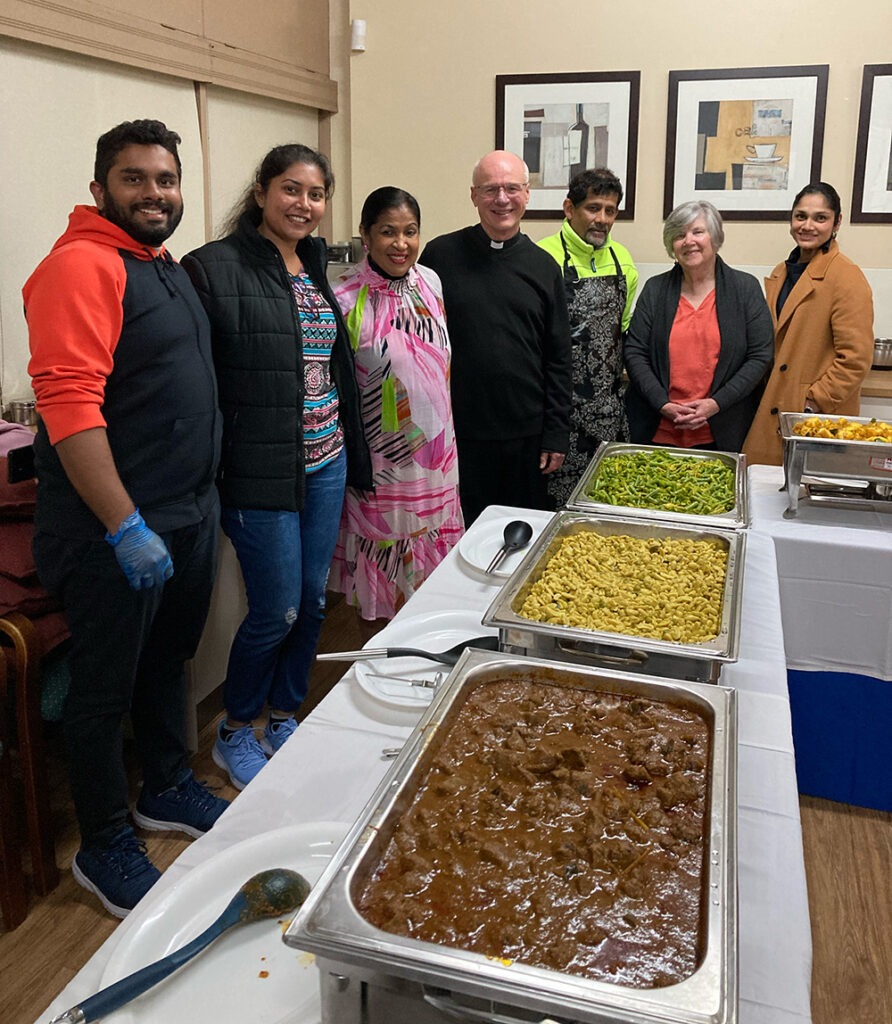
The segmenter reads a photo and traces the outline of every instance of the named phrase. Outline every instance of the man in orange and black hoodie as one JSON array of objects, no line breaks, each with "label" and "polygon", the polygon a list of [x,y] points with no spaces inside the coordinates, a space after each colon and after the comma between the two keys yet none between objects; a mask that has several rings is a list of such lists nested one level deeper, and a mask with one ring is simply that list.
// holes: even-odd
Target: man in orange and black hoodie
[{"label": "man in orange and black hoodie", "polygon": [[159,121],[147,120],[121,123],[99,138],[91,192],[97,206],[75,206],[67,230],[27,281],[23,291],[32,355],[30,369],[40,417],[35,447],[38,487],[34,552],[41,581],[62,598],[71,631],[71,684],[63,714],[73,798],[83,841],[71,867],[78,882],[95,893],[110,912],[124,917],[160,875],[128,822],[127,780],[122,757],[123,718],[130,712],[144,783],[132,815],[137,825],[151,829],[177,829],[195,837],[208,830],[227,805],[193,778],[186,745],[184,664],[195,652],[206,618],[214,576],[219,508],[214,481],[219,454],[220,425],[207,318],[186,274],[162,246],[182,217],[178,136]]}]

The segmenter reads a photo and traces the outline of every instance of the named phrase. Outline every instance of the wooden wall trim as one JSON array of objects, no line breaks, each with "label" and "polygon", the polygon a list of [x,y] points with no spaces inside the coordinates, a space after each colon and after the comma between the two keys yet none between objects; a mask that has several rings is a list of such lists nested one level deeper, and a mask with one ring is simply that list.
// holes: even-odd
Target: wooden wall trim
[{"label": "wooden wall trim", "polygon": [[202,154],[202,177],[203,189],[205,242],[209,242],[212,238],[213,228],[213,208],[211,186],[211,150],[209,138],[209,123],[207,89],[207,84],[195,81],[194,86],[198,119],[200,143]]},{"label": "wooden wall trim", "polygon": [[0,18],[0,34],[126,65],[299,104],[330,112],[337,112],[337,84],[326,75],[174,28],[132,17],[83,1],[77,9],[51,0],[4,0]]}]

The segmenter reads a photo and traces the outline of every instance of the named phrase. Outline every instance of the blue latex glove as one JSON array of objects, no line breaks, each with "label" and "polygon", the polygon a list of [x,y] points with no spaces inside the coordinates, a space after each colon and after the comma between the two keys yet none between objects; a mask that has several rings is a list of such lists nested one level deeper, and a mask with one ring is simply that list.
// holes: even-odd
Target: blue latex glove
[{"label": "blue latex glove", "polygon": [[137,509],[123,520],[114,535],[106,533],[105,539],[113,548],[118,562],[132,589],[139,590],[162,584],[173,575],[173,564],[165,543],[159,536],[148,528]]}]

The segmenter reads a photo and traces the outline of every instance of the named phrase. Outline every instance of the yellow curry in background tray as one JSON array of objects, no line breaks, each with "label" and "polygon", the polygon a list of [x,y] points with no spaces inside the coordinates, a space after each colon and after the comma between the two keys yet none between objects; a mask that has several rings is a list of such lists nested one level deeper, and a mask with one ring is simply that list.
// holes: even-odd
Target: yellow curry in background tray
[{"label": "yellow curry in background tray", "polygon": [[892,443],[892,424],[872,419],[867,423],[853,422],[844,417],[834,418],[823,418],[819,416],[812,416],[793,425],[793,433],[798,436],[860,441]]}]

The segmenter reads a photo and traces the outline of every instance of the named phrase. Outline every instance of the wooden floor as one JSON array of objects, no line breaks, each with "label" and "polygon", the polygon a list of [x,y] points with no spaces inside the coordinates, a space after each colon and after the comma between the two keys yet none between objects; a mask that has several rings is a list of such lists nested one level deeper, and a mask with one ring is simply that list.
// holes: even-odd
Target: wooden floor
[{"label": "wooden floor", "polygon": [[[892,815],[806,797],[800,800],[814,950],[812,989],[813,1024],[889,1024],[892,1014]],[[97,899],[75,884],[69,868],[79,843],[61,758],[50,755],[58,859],[63,875],[59,886],[48,898],[33,900],[29,916],[15,932],[0,931],[0,1024],[31,1024],[117,926],[117,920],[104,913]],[[211,751],[220,714],[219,691],[206,700],[200,710],[199,750],[192,763],[197,777],[220,787],[220,795],[234,799],[236,792],[213,763]],[[360,647],[378,628],[362,622],[340,600],[331,603],[319,650],[340,650]],[[189,843],[168,833],[143,833],[152,859],[162,870],[167,867]],[[308,712],[343,673],[343,664],[316,663],[304,712]],[[59,749],[59,735],[50,730],[50,748]],[[131,770],[135,799],[137,773]]]}]

